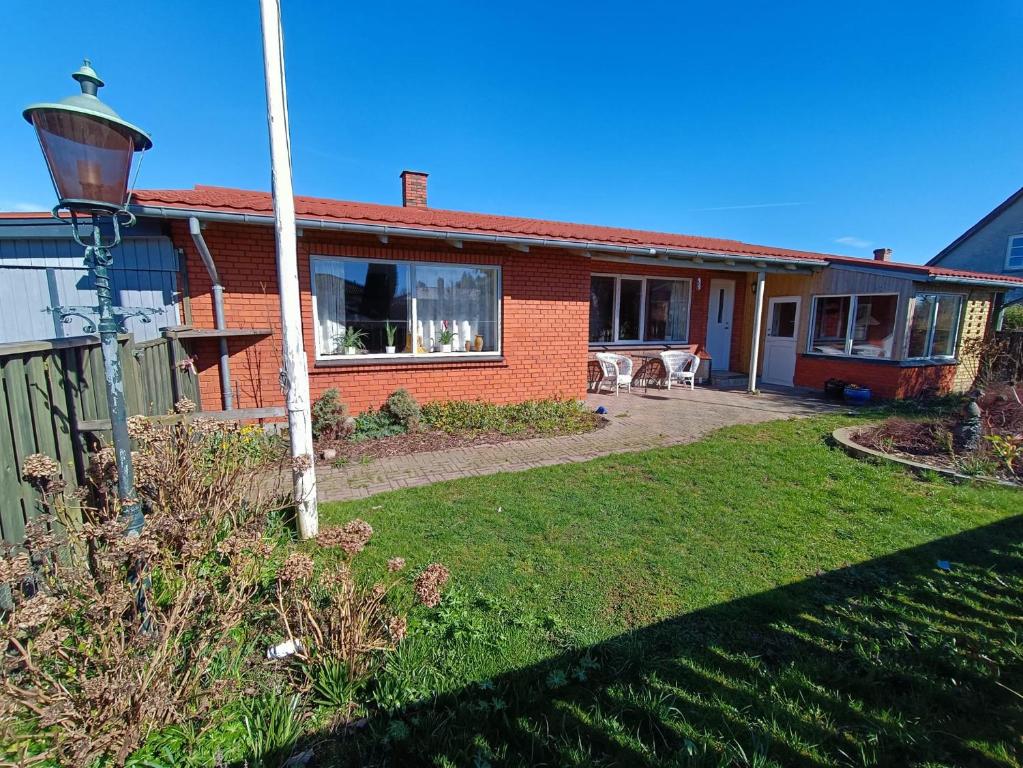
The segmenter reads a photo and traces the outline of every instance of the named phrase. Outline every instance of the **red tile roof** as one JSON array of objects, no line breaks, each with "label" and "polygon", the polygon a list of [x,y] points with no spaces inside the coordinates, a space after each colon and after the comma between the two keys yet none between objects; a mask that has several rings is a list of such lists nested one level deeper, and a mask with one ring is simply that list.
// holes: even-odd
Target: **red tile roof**
[{"label": "red tile roof", "polygon": [[[621,245],[648,248],[673,248],[723,254],[807,261],[826,261],[830,263],[902,271],[927,277],[981,279],[1023,286],[1023,278],[868,259],[756,245],[733,240],[696,236],[437,209],[395,206],[319,198],[295,196],[296,213],[299,218],[358,223],[462,233],[474,233],[591,243],[598,249],[600,245]],[[270,193],[212,186],[199,185],[191,189],[135,190],[131,202],[139,206],[162,207],[174,209],[260,215],[272,215],[272,201]]]}]

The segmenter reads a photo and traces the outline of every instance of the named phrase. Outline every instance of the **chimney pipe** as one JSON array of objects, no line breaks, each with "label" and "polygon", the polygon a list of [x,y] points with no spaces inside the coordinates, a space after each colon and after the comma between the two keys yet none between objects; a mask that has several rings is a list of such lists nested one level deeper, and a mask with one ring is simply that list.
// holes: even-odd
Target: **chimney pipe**
[{"label": "chimney pipe", "polygon": [[402,206],[409,207],[427,208],[427,173],[408,170],[404,170],[401,174],[402,186]]},{"label": "chimney pipe", "polygon": [[874,250],[873,249],[874,261],[890,261],[892,253],[892,248],[879,248]]}]

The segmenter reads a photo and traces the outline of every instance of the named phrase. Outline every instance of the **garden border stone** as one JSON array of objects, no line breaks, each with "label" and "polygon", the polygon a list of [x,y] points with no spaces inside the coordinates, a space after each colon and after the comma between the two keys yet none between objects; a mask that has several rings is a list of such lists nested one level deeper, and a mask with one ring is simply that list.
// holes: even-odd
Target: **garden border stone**
[{"label": "garden border stone", "polygon": [[951,469],[903,458],[861,445],[853,440],[853,434],[861,430],[876,426],[879,422],[874,422],[838,428],[832,432],[832,438],[852,457],[863,460],[870,458],[874,458],[902,465],[917,474],[925,472],[932,472],[961,482],[978,481],[1019,489],[1020,485],[1016,483],[987,476],[973,476],[964,474]]}]

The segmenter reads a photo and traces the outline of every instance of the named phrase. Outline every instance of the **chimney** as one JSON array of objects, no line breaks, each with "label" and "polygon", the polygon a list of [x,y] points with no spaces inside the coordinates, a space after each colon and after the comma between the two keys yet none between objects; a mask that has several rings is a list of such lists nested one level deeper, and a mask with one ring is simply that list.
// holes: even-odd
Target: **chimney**
[{"label": "chimney", "polygon": [[877,261],[890,261],[892,253],[892,249],[888,248],[879,248],[873,250],[874,260]]},{"label": "chimney", "polygon": [[404,170],[401,174],[402,184],[402,206],[409,207],[427,208],[427,173],[408,170]]}]

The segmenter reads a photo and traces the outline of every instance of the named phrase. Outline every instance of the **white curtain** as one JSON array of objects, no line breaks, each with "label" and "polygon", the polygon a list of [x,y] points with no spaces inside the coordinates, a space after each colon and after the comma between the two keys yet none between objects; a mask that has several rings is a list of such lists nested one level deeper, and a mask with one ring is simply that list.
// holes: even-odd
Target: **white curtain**
[{"label": "white curtain", "polygon": [[687,338],[689,283],[681,281],[673,281],[667,319],[666,338],[670,340],[682,340]]},{"label": "white curtain", "polygon": [[319,349],[322,354],[341,353],[339,336],[345,333],[345,289],[344,262],[337,260],[315,261],[315,285],[317,316],[317,329]]},{"label": "white curtain", "polygon": [[496,271],[467,267],[424,266],[415,267],[417,315],[425,330],[424,344],[429,351],[440,345],[440,334],[445,322],[448,329],[454,332],[458,350],[464,350],[466,340],[473,344],[476,333],[484,336],[486,350],[496,350]]}]

